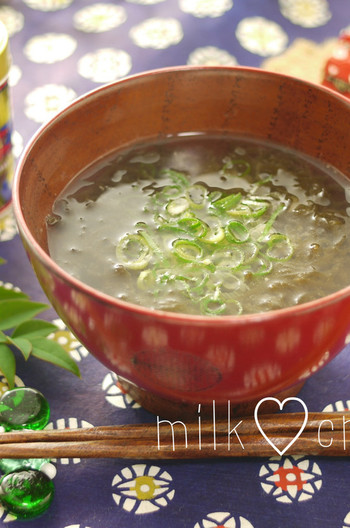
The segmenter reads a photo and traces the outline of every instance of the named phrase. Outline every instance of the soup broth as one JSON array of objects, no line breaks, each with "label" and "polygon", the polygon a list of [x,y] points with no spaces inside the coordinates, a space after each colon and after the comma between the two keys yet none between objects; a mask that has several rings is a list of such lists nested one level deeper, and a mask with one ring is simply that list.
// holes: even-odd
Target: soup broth
[{"label": "soup broth", "polygon": [[220,137],[193,134],[139,146],[120,152],[78,175],[57,199],[47,221],[49,252],[53,259],[70,274],[93,287],[119,299],[154,309],[206,315],[233,315],[262,312],[299,304],[325,296],[348,285],[350,281],[349,204],[349,181],[333,169],[278,146],[228,136]]}]

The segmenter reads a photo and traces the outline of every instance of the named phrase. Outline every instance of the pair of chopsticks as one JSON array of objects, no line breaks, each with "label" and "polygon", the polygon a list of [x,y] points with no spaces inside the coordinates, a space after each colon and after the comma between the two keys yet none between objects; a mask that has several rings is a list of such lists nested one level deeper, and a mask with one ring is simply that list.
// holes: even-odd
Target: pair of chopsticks
[{"label": "pair of chopsticks", "polygon": [[106,458],[139,459],[189,459],[227,457],[257,457],[274,456],[288,447],[284,454],[296,455],[345,456],[350,455],[350,412],[320,413],[309,413],[306,425],[299,437],[294,441],[302,426],[305,415],[301,413],[292,413],[265,415],[259,416],[260,431],[253,417],[232,418],[229,424],[225,420],[197,423],[173,422],[173,429],[167,421],[151,424],[104,426],[74,429],[31,431],[13,431],[0,434],[0,458]]}]

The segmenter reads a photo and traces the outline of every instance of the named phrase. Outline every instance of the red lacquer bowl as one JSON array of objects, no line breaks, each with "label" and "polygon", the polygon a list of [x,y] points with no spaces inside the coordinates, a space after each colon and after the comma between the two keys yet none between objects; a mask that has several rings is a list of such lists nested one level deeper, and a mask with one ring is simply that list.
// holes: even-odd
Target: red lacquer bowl
[{"label": "red lacquer bowl", "polygon": [[41,285],[58,314],[80,340],[97,359],[120,376],[122,385],[146,407],[158,413],[183,415],[186,410],[196,413],[198,404],[211,408],[214,400],[217,407],[230,404],[241,411],[247,403],[294,388],[343,349],[350,330],[350,287],[316,301],[290,308],[252,315],[208,317],[155,311],[121,301],[99,292],[68,275],[49,257],[44,223],[55,199],[66,184],[84,168],[117,149],[137,142],[190,131],[218,133],[227,132],[279,143],[331,164],[350,177],[350,105],[347,99],[326,88],[289,77],[249,68],[203,67],[180,67],[143,73],[100,88],[78,99],[41,128],[27,147],[20,161],[15,178],[13,204],[22,240]]}]

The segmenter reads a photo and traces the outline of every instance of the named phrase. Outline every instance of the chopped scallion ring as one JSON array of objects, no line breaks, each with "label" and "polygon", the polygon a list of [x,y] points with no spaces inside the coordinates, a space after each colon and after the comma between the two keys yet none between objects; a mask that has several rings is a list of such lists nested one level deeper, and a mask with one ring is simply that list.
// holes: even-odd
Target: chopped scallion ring
[{"label": "chopped scallion ring", "polygon": [[201,208],[205,205],[208,193],[207,188],[200,184],[195,184],[190,186],[187,190],[187,196],[190,203],[191,207],[196,208]]},{"label": "chopped scallion ring", "polygon": [[183,213],[188,209],[189,205],[188,199],[180,195],[180,197],[169,202],[166,206],[166,210],[170,216],[177,216]]},{"label": "chopped scallion ring", "polygon": [[161,192],[163,197],[167,198],[172,199],[179,197],[182,193],[182,189],[180,186],[174,185],[170,185],[165,187],[164,187]]},{"label": "chopped scallion ring", "polygon": [[195,217],[185,217],[178,220],[178,224],[183,230],[191,235],[196,237],[201,238],[207,234],[208,230],[208,226],[201,220]]},{"label": "chopped scallion ring", "polygon": [[241,274],[233,272],[228,269],[218,269],[216,274],[215,274],[217,282],[220,286],[223,290],[232,291],[238,290],[242,286],[243,280]]},{"label": "chopped scallion ring", "polygon": [[154,288],[155,282],[155,278],[153,273],[151,269],[147,269],[141,271],[137,279],[137,286],[142,290],[146,291],[150,291]]},{"label": "chopped scallion ring", "polygon": [[245,225],[240,222],[236,221],[230,221],[225,227],[225,233],[226,237],[229,242],[241,244],[245,242],[249,239],[250,235],[248,230]]},{"label": "chopped scallion ring", "polygon": [[127,268],[135,270],[145,269],[151,259],[152,255],[151,249],[143,237],[138,234],[126,234],[118,243],[116,250],[117,259],[121,262],[121,264]]},{"label": "chopped scallion ring", "polygon": [[223,228],[219,222],[220,221],[218,221],[209,226],[209,228],[206,234],[206,235],[203,236],[202,240],[207,243],[214,245],[215,245],[222,241],[225,237],[225,233]]},{"label": "chopped scallion ring", "polygon": [[259,246],[255,242],[249,241],[244,244],[240,246],[240,250],[243,254],[244,258],[244,262],[247,263],[251,262],[257,255],[259,251]]},{"label": "chopped scallion ring", "polygon": [[266,254],[271,260],[276,261],[284,261],[288,260],[292,257],[293,253],[293,248],[291,243],[288,237],[284,234],[274,233],[268,238],[267,243],[268,248],[267,249]]},{"label": "chopped scallion ring", "polygon": [[271,259],[266,258],[264,255],[259,255],[250,263],[250,268],[249,266],[248,271],[254,276],[259,276],[266,275],[271,272],[272,268],[272,264]]},{"label": "chopped scallion ring", "polygon": [[202,315],[220,315],[225,311],[226,307],[226,302],[222,299],[218,298],[217,294],[211,295],[209,294],[202,299],[200,303],[200,307]]},{"label": "chopped scallion ring", "polygon": [[175,255],[182,260],[186,262],[192,262],[201,259],[203,253],[203,249],[196,243],[192,241],[185,239],[177,239],[172,243],[173,251],[174,255]]}]

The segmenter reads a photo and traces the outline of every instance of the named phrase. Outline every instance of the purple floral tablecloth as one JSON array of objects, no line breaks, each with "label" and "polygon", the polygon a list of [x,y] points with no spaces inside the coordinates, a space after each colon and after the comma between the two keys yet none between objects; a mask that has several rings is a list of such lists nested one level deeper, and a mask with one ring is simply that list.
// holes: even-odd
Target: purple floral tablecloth
[{"label": "purple floral tablecloth", "polygon": [[[317,82],[322,80],[324,64],[340,31],[350,26],[350,2],[342,0],[137,0],[98,2],[91,0],[9,0],[0,2],[0,17],[9,31],[13,63],[10,74],[10,83],[13,111],[13,147],[16,158],[41,124],[78,96],[99,86],[137,72],[166,66],[213,64],[254,66],[289,73]],[[55,498],[49,510],[41,517],[32,521],[18,521],[0,507],[0,526],[48,528],[158,528],[166,526],[177,528],[350,528],[350,460],[341,458],[293,457],[287,453],[284,457],[197,461],[88,460],[64,459],[54,461]],[[75,339],[51,308],[45,316],[58,324],[59,329],[54,336],[71,354],[81,369],[82,379],[33,359],[26,363],[18,358],[16,386],[27,385],[40,390],[51,403],[51,428],[125,423],[154,422],[156,418],[141,408],[118,388],[115,375],[97,362]],[[350,358],[348,346],[336,359],[323,368],[315,366],[315,375],[307,381],[299,396],[312,411],[347,409],[350,403]],[[46,301],[23,250],[12,214],[0,219],[0,256],[7,260],[0,268],[0,280],[10,288],[19,287],[37,301]],[[0,393],[7,389],[5,379],[0,378]]]}]

